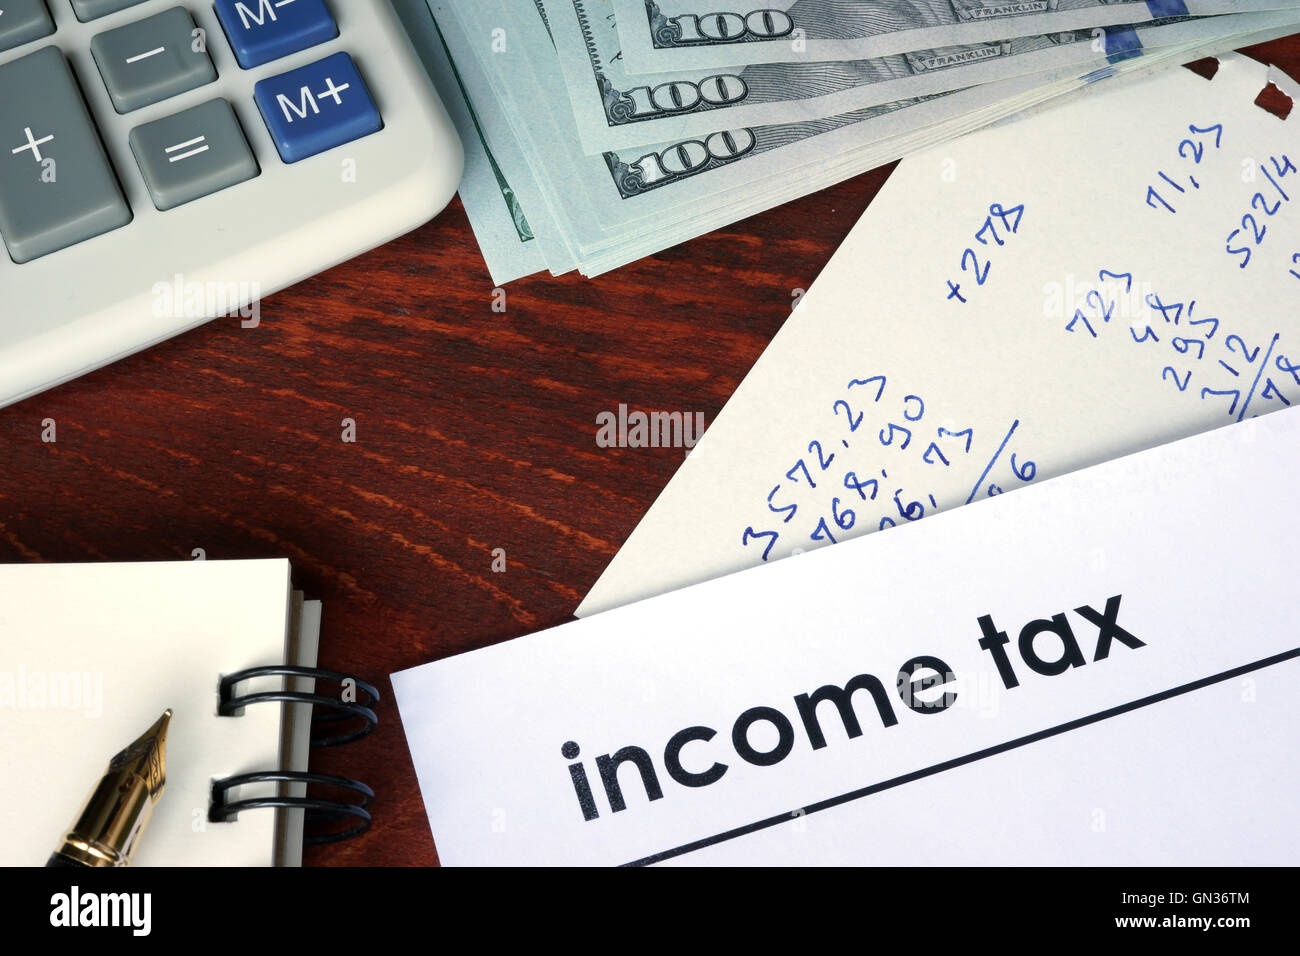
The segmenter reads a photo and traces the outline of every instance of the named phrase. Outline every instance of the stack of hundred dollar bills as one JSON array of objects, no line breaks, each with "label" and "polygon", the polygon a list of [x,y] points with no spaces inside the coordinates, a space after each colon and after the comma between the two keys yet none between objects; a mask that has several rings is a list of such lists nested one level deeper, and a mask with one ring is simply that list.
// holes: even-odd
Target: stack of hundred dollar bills
[{"label": "stack of hundred dollar bills", "polygon": [[467,145],[467,170],[460,194],[496,285],[545,269],[594,276],[1058,97],[1086,94],[1135,75],[1300,31],[1300,0],[685,0],[426,0],[438,29],[417,42]]}]

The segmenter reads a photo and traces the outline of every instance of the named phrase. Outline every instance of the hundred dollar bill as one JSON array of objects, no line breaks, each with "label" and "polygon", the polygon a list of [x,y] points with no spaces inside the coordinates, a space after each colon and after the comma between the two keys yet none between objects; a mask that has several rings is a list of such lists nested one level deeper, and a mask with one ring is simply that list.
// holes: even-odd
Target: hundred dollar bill
[{"label": "hundred dollar bill", "polygon": [[513,78],[511,85],[520,101],[512,108],[532,130],[530,152],[549,173],[544,178],[561,225],[573,238],[584,274],[592,275],[806,193],[938,141],[975,128],[1066,91],[1060,84],[1046,86],[1042,77],[1019,78],[981,88],[860,111],[843,117],[719,133],[707,138],[604,154],[603,165],[574,154],[571,116],[545,106],[555,98],[557,77],[546,79],[541,76]]},{"label": "hundred dollar bill", "polygon": [[[466,5],[431,2],[457,62],[476,59],[491,83],[482,105],[470,90],[479,115],[507,115],[521,151],[532,165],[544,205],[584,274],[595,275],[930,145],[1127,70],[1196,57],[1249,42],[1260,42],[1291,31],[1289,26],[1244,37],[1219,37],[1124,62],[1085,76],[1035,74],[961,91],[865,109],[845,116],[760,127],[721,130],[707,136],[591,155],[583,154],[551,35],[539,11],[510,17],[492,0]],[[532,202],[524,201],[531,219]]]},{"label": "hundred dollar bill", "polygon": [[612,0],[629,71],[655,73],[743,65],[749,63],[868,59],[918,50],[1000,40],[1005,38],[1141,22],[1171,16],[1194,16],[1265,11],[1300,5],[1296,0]]},{"label": "hundred dollar bill", "polygon": [[459,71],[451,60],[442,35],[425,9],[423,0],[394,0],[394,6],[460,134],[465,151],[465,168],[458,191],[494,285],[499,286],[547,268],[545,256],[516,192],[490,148]]},{"label": "hundred dollar bill", "polygon": [[1197,42],[1207,37],[1300,22],[1300,10],[1197,18],[1173,18],[1136,25],[1020,37],[994,42],[915,51],[868,60],[754,64],[744,67],[662,74],[629,74],[621,57],[616,21],[600,14],[606,7],[604,0],[543,0],[586,153],[711,133],[721,128],[777,124],[832,116],[894,101],[950,91],[1015,76],[1068,67],[1080,73],[1156,48]]},{"label": "hundred dollar bill", "polygon": [[[510,83],[533,83],[530,70],[502,69],[503,64],[523,61],[522,44],[514,41],[515,27],[505,30],[499,26],[506,21],[495,15],[478,24],[458,15],[458,4],[445,0],[424,0],[438,25],[486,144],[514,191],[549,268],[556,275],[575,269],[578,261],[574,238],[561,221],[564,205],[558,214],[552,203],[551,179],[555,176],[528,147],[527,127],[514,104]],[[554,51],[540,2],[523,10],[526,26],[554,59]],[[570,205],[573,197],[564,197]]]},{"label": "hundred dollar bill", "polygon": [[[584,275],[597,275],[647,256],[665,247],[664,235],[675,235],[674,243],[721,228],[738,220],[824,188],[907,155],[1006,118],[1087,93],[1103,80],[1143,75],[1165,64],[1197,58],[1208,50],[1182,47],[1132,63],[1141,65],[1128,70],[1104,71],[1095,81],[1082,78],[1032,88],[1020,77],[990,85],[1002,95],[1021,92],[970,111],[970,97],[986,98],[989,87],[888,104],[822,120],[803,121],[787,127],[755,127],[756,153],[778,167],[764,177],[756,166],[743,172],[755,174],[733,201],[674,223],[670,232],[640,236],[610,249],[586,254],[579,266]],[[620,178],[620,191],[631,198],[645,187],[643,178],[647,168],[653,170],[666,153],[647,156],[636,150],[619,154],[628,162],[610,167]],[[902,132],[877,137],[873,132],[892,125],[904,128]],[[785,162],[798,162],[796,169],[781,171]],[[673,189],[672,179],[664,181],[659,188]],[[870,144],[844,147],[865,138]],[[742,178],[738,169],[729,170],[733,178]],[[920,119],[923,111],[929,111],[930,122]],[[832,151],[838,155],[817,159]],[[908,130],[915,120],[920,128]]]},{"label": "hundred dollar bill", "polygon": [[[479,222],[491,223],[494,239],[484,247],[485,259],[494,275],[531,269],[539,251],[546,267],[556,276],[576,269],[577,259],[567,234],[555,221],[540,185],[542,171],[536,167],[533,157],[526,153],[507,110],[498,102],[491,76],[474,52],[457,19],[450,14],[450,4],[437,0],[396,0],[400,4],[420,4],[433,14],[441,32],[437,35],[455,75],[453,90],[461,95],[472,118],[472,133],[466,136],[467,153],[481,148],[491,159],[475,179],[463,182],[462,200],[476,230]],[[512,248],[511,229],[524,253],[524,261],[508,267]],[[476,168],[467,157],[467,168]],[[455,99],[449,92],[443,98]]]},{"label": "hundred dollar bill", "polygon": [[[945,122],[957,129],[972,128],[1015,107],[1015,97],[1026,97],[1026,104],[1048,94],[1050,83],[1076,81],[1077,71],[1018,78],[938,97],[918,98],[821,120],[717,130],[710,135],[608,151],[599,156],[582,156],[573,113],[559,107],[567,101],[567,85],[550,36],[540,18],[507,15],[504,0],[484,0],[472,5],[455,5],[451,8],[470,25],[471,47],[492,66],[503,108],[512,118],[558,218],[563,218],[579,252],[589,255],[602,248],[602,240],[624,234],[639,220],[648,220],[658,231],[673,229],[674,223],[712,221],[714,209],[729,204],[748,209],[797,183],[804,167],[824,168],[842,161],[850,165],[895,159],[907,136]],[[501,22],[511,22],[511,48],[490,53],[487,36]]]}]

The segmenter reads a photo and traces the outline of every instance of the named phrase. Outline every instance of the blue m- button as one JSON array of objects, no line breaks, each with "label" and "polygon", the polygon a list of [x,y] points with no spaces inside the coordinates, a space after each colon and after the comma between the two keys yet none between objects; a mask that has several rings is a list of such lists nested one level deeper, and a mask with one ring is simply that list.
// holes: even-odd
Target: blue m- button
[{"label": "blue m- button", "polygon": [[215,9],[241,67],[249,69],[332,40],[339,35],[337,24],[323,0],[215,0]]}]

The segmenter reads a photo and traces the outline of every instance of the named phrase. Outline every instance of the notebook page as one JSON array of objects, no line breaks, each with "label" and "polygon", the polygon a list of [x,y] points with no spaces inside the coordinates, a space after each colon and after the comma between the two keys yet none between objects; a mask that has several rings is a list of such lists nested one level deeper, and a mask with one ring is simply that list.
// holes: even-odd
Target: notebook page
[{"label": "notebook page", "polygon": [[[977,133],[904,160],[811,289],[799,299],[790,318],[577,610],[580,616],[873,531],[888,529],[1142,448],[1300,403],[1300,119],[1281,120],[1253,104],[1270,77],[1266,66],[1228,55],[1212,81],[1178,68]],[[1295,86],[1281,74],[1271,77],[1286,90]]]},{"label": "notebook page", "polygon": [[0,764],[11,769],[0,780],[0,830],[8,835],[0,855],[1,865],[44,865],[114,755],[147,729],[168,706],[174,710],[167,741],[167,784],[132,865],[270,865],[274,856],[275,812],[249,812],[230,825],[206,822],[212,778],[279,767],[281,708],[276,704],[248,707],[240,718],[217,717],[219,677],[251,666],[284,664],[289,606],[289,564],[284,560],[117,564],[2,566],[0,575]]},{"label": "notebook page", "polygon": [[1290,409],[1080,471],[899,528],[670,593],[543,632],[396,674],[393,686],[440,858],[446,864],[986,864],[1226,865],[1294,863],[1300,855],[1300,756],[1294,729],[1300,722],[1300,655],[1294,623],[1294,542],[1300,529],[1295,476],[1300,468],[1300,409]]}]

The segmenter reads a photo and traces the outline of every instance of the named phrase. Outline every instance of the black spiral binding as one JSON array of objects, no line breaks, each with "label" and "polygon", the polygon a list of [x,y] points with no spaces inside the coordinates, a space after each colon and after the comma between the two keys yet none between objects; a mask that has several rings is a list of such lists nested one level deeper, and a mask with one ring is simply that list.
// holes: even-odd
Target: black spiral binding
[{"label": "black spiral binding", "polygon": [[[355,780],[334,775],[296,771],[272,771],[243,774],[213,781],[209,821],[216,823],[229,822],[246,810],[269,808],[304,810],[304,845],[319,845],[344,841],[365,833],[371,825],[370,803],[375,794],[368,786]],[[270,702],[309,704],[313,708],[311,746],[328,748],[366,737],[379,723],[374,709],[381,697],[375,686],[340,672],[293,666],[267,666],[243,670],[220,679],[218,714],[225,717],[238,717],[247,706]],[[332,797],[279,795],[227,801],[228,794],[243,785],[292,783],[347,792],[351,801]],[[285,690],[238,694],[237,686],[245,681],[266,677],[300,678],[339,684],[339,694]],[[348,683],[367,698],[362,702],[344,701],[341,689]],[[319,725],[332,725],[347,721],[353,725],[331,733],[332,727],[318,731]]]},{"label": "black spiral binding", "polygon": [[[380,699],[379,692],[373,685],[339,672],[292,666],[264,666],[245,670],[221,678],[219,714],[223,716],[236,716],[248,705],[267,702],[306,703],[314,706],[312,726],[355,719],[360,720],[362,725],[352,731],[330,736],[312,735],[311,746],[324,747],[348,743],[368,735],[379,722],[373,708]],[[341,686],[349,681],[369,698],[365,703],[344,701],[341,693],[333,695],[287,691],[262,692],[240,696],[235,694],[236,685],[251,679],[275,676],[293,677],[334,682]],[[327,712],[322,714],[315,713],[315,708],[325,708]]]},{"label": "black spiral binding", "polygon": [[[348,778],[311,772],[275,771],[242,774],[214,781],[209,821],[216,823],[229,822],[245,810],[268,808],[301,809],[305,811],[304,826],[323,827],[316,832],[304,832],[304,845],[319,845],[343,841],[361,835],[371,827],[371,815],[366,808],[374,797],[373,791],[366,785]],[[309,796],[279,796],[252,798],[226,802],[226,795],[232,789],[257,783],[300,783],[337,788],[359,795],[359,801],[353,802]],[[340,829],[328,828],[346,820],[355,820],[352,826]]]}]

